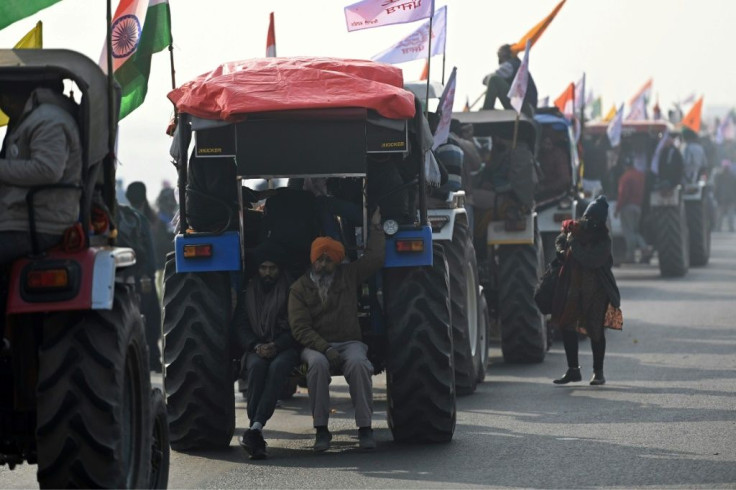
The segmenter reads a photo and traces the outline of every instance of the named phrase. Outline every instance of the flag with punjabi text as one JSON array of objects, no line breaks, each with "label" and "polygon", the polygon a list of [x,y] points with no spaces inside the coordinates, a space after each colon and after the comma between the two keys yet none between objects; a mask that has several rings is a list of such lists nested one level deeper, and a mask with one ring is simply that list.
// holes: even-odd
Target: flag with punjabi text
[{"label": "flag with punjabi text", "polygon": [[[429,21],[427,21],[408,36],[389,48],[371,58],[374,61],[392,64],[406,62],[419,59],[426,58],[429,49],[430,31]],[[446,42],[446,23],[447,7],[444,6],[436,10],[432,18],[431,47],[431,51],[430,56],[434,56],[444,54]]]},{"label": "flag with punjabi text", "polygon": [[434,13],[434,0],[363,0],[344,8],[348,32],[365,29],[395,24],[412,22],[431,17]]},{"label": "flag with punjabi text", "polygon": [[434,135],[433,150],[446,142],[449,136],[452,116],[452,110],[454,103],[456,88],[456,74],[457,68],[454,66],[440,99],[438,106],[439,120]]},{"label": "flag with punjabi text", "polygon": [[520,114],[522,109],[528,86],[529,72],[529,53],[531,46],[531,42],[527,40],[524,56],[510,87],[508,94],[511,106]]}]

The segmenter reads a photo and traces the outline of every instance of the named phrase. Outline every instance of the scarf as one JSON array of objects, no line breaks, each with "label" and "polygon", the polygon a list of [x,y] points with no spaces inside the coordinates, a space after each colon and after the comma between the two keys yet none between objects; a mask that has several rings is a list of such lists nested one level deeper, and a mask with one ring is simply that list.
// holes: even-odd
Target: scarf
[{"label": "scarf", "polygon": [[[246,308],[251,327],[256,336],[264,340],[272,341],[278,336],[279,330],[284,328],[280,319],[286,317],[286,309],[289,290],[289,281],[283,272],[268,293],[263,288],[260,280],[257,276],[251,280],[246,292]],[[287,323],[285,328],[289,327]]]}]

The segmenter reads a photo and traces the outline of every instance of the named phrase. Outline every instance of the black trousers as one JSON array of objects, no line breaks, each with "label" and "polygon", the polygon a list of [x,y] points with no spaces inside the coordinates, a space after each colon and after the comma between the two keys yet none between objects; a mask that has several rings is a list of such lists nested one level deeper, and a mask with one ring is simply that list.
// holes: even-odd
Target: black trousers
[{"label": "black trousers", "polygon": [[253,352],[246,353],[243,360],[243,366],[247,373],[242,373],[247,380],[247,412],[251,425],[256,421],[264,426],[273,414],[280,394],[292,370],[299,361],[299,353],[294,349],[290,348],[279,353],[273,359],[265,359]]},{"label": "black trousers", "polygon": [[[576,331],[571,329],[562,329],[563,343],[569,368],[577,368],[579,365],[578,353],[579,345],[578,335]],[[591,340],[591,345],[593,356],[593,369],[596,371],[603,370],[603,365],[606,345],[605,334],[602,332],[600,341],[595,342]]]}]

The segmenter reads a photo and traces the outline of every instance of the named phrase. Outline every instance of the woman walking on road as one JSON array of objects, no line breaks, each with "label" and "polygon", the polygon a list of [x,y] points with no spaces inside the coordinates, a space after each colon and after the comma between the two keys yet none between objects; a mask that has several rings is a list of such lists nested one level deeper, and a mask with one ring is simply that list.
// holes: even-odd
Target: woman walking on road
[{"label": "woman walking on road", "polygon": [[561,233],[556,240],[556,249],[558,257],[563,263],[552,306],[552,321],[561,330],[568,365],[568,369],[562,377],[554,380],[554,384],[565,384],[582,380],[578,357],[578,333],[590,337],[593,356],[593,375],[590,385],[601,385],[605,383],[603,364],[606,345],[604,327],[621,328],[620,295],[612,270],[611,240],[606,224],[608,213],[608,204],[604,196],[600,196],[587,207],[581,219],[564,221]]}]

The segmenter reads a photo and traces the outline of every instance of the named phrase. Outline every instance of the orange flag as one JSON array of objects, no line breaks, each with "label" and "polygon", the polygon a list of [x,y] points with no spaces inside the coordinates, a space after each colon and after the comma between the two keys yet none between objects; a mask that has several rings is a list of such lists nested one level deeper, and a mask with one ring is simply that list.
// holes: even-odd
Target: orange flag
[{"label": "orange flag", "polygon": [[429,62],[425,60],[425,64],[420,76],[419,80],[427,80],[429,75]]},{"label": "orange flag", "polygon": [[570,84],[560,96],[554,101],[554,105],[566,116],[572,116],[574,111],[575,85],[574,83],[570,83]]},{"label": "orange flag", "polygon": [[702,95],[695,103],[688,113],[683,118],[681,122],[682,125],[687,127],[697,133],[700,131],[701,123],[701,117],[703,101]]},{"label": "orange flag", "polygon": [[562,0],[553,10],[552,12],[536,25],[520,39],[517,43],[512,45],[511,50],[514,55],[524,51],[527,41],[529,41],[531,47],[535,44],[555,17],[566,1],[567,0]]}]

